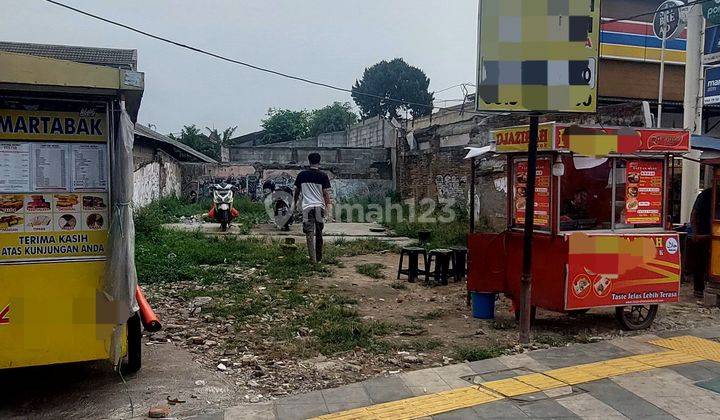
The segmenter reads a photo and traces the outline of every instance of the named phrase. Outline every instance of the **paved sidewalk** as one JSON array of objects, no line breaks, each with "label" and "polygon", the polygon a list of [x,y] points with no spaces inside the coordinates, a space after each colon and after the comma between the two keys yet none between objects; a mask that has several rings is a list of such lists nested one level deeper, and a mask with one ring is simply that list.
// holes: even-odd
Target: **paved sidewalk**
[{"label": "paved sidewalk", "polygon": [[239,406],[200,418],[217,419],[303,419],[321,416],[325,419],[420,418],[448,419],[575,418],[598,419],[717,419],[720,415],[720,327],[666,334],[638,336],[591,344],[583,344],[400,374],[333,389],[285,398],[272,403]]}]

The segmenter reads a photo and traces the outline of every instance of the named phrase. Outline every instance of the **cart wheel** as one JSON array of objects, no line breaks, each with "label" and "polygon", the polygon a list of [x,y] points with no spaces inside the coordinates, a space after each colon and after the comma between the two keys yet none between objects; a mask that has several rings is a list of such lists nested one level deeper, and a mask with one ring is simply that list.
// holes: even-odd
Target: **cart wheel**
[{"label": "cart wheel", "polygon": [[577,310],[572,310],[567,312],[567,314],[571,317],[576,317],[584,315],[588,313],[589,311],[589,309],[581,309]]},{"label": "cart wheel", "polygon": [[646,329],[651,325],[657,315],[658,305],[636,305],[630,306],[616,307],[616,317],[623,329],[632,331]]},{"label": "cart wheel", "polygon": [[141,362],[142,358],[141,351],[142,326],[139,314],[137,312],[128,319],[127,326],[127,354],[121,365],[122,372],[125,374],[129,374],[137,372],[141,367]]},{"label": "cart wheel", "polygon": [[[536,318],[537,307],[535,306],[531,306],[531,314],[530,316],[532,325],[535,322]],[[515,310],[514,315],[515,319],[519,324],[520,318],[520,312],[519,310]]]}]

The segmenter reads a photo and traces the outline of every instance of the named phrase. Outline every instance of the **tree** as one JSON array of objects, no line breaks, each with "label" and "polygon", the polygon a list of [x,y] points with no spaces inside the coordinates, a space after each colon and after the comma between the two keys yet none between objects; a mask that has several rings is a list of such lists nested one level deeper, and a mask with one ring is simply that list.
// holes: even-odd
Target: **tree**
[{"label": "tree", "polygon": [[210,141],[219,145],[220,146],[225,146],[229,145],[231,139],[234,133],[237,129],[237,125],[233,127],[230,127],[226,129],[221,133],[215,128],[206,127],[206,129],[209,133],[209,137]]},{"label": "tree", "polygon": [[287,109],[276,109],[270,108],[268,111],[268,118],[263,120],[261,125],[265,131],[262,143],[266,144],[289,141],[307,137],[309,134],[309,116],[307,111],[294,111]]},{"label": "tree", "polygon": [[[401,110],[409,110],[414,118],[431,114],[434,98],[433,93],[428,91],[430,80],[421,69],[408,65],[403,59],[397,58],[388,62],[384,60],[364,70],[362,79],[358,80],[352,88],[352,97],[361,111],[361,115],[365,118],[379,115],[392,118],[398,118]],[[412,104],[403,104],[407,102]],[[375,96],[363,95],[367,94]]]},{"label": "tree", "polygon": [[205,128],[210,132],[209,136],[202,133],[200,129],[194,125],[184,126],[178,138],[171,133],[168,137],[187,145],[196,150],[216,160],[220,160],[220,148],[221,144],[226,144],[236,129],[236,127],[231,127],[223,131],[223,134],[219,133],[217,129],[213,129]]},{"label": "tree", "polygon": [[350,126],[358,121],[358,117],[352,110],[350,103],[346,102],[345,103],[335,102],[331,105],[312,111],[309,118],[309,135],[313,137],[317,136],[321,134],[346,130]]}]

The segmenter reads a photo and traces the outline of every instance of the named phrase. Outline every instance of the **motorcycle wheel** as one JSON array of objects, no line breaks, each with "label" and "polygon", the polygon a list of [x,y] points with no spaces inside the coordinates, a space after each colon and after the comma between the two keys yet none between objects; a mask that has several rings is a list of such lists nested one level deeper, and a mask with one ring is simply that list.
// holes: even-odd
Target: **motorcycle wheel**
[{"label": "motorcycle wheel", "polygon": [[226,221],[222,221],[220,225],[220,227],[222,232],[226,232],[228,229],[228,223]]}]

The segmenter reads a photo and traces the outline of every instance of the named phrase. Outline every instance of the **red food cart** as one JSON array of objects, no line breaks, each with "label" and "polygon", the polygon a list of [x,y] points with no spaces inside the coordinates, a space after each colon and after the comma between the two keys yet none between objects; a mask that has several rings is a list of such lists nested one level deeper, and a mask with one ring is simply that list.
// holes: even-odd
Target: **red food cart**
[{"label": "red food cart", "polygon": [[[624,329],[646,329],[654,320],[659,303],[678,302],[681,274],[679,236],[669,228],[669,171],[673,156],[689,152],[689,135],[688,131],[618,127],[585,127],[546,123],[540,125],[534,212],[532,307],[567,313],[581,313],[593,308],[615,307],[617,318]],[[491,294],[503,293],[519,309],[524,223],[526,209],[527,153],[529,126],[502,129],[491,132],[497,152],[507,157],[507,229],[501,233],[470,233],[468,240],[469,256],[468,290],[472,293]]]}]

